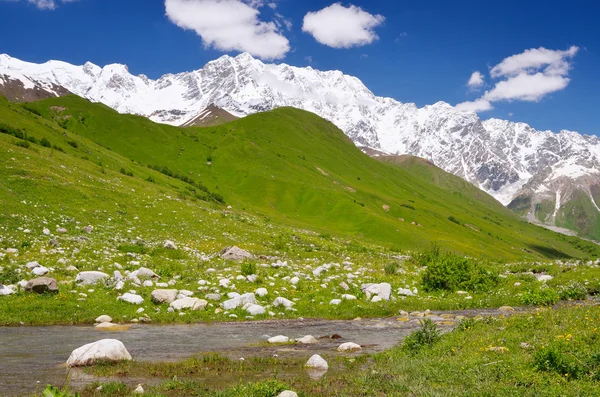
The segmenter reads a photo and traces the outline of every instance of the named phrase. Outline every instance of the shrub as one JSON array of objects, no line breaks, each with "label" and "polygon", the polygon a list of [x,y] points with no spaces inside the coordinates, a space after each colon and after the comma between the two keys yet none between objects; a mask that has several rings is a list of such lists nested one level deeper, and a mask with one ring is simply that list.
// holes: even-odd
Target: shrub
[{"label": "shrub", "polygon": [[480,263],[468,258],[449,253],[443,253],[438,246],[434,246],[431,250],[418,256],[417,263],[427,267],[422,276],[422,285],[426,291],[434,291],[438,290],[455,291],[460,289],[478,292],[484,291],[488,291],[499,283],[499,275],[494,271],[487,270],[482,267]]},{"label": "shrub", "polygon": [[8,268],[3,270],[0,273],[0,283],[7,285],[14,284],[15,284],[20,281],[23,277],[21,274],[16,271],[16,269],[12,268]]},{"label": "shrub", "polygon": [[52,146],[51,142],[46,138],[45,137],[41,139],[40,144],[41,146],[49,148]]},{"label": "shrub", "polygon": [[20,140],[22,141],[16,141],[15,145],[20,147],[27,148],[27,149],[30,148],[30,143],[27,141]]},{"label": "shrub", "polygon": [[461,222],[456,218],[454,216],[450,216],[449,215],[448,220],[459,225],[462,225],[462,222]]},{"label": "shrub", "polygon": [[391,275],[393,275],[397,273],[398,268],[398,264],[394,262],[386,265],[384,269],[386,274]]},{"label": "shrub", "polygon": [[241,271],[242,275],[247,276],[254,274],[256,274],[256,264],[254,263],[249,262],[245,262],[241,264]]},{"label": "shrub", "polygon": [[541,288],[536,290],[531,289],[527,291],[521,296],[521,300],[524,305],[545,306],[550,306],[555,304],[561,299],[557,291],[551,288]]},{"label": "shrub", "polygon": [[543,347],[537,350],[534,355],[534,366],[538,371],[553,372],[565,377],[572,379],[579,379],[587,375],[597,378],[600,362],[598,354],[590,354],[589,349],[586,353],[566,351],[568,349],[564,342],[552,342],[549,346]]},{"label": "shrub", "polygon": [[588,291],[585,285],[579,282],[571,281],[569,284],[558,287],[558,293],[561,300],[586,300],[588,293]]},{"label": "shrub", "polygon": [[402,348],[408,351],[414,353],[418,352],[422,348],[431,345],[438,341],[441,337],[439,332],[435,323],[428,319],[425,319],[422,323],[421,329],[415,331],[405,338]]},{"label": "shrub", "polygon": [[79,146],[77,141],[68,141],[68,144],[74,148],[77,149]]},{"label": "shrub", "polygon": [[29,112],[34,114],[38,116],[42,116],[40,112],[36,109],[32,107],[25,105],[22,107]]},{"label": "shrub", "polygon": [[155,178],[154,180],[153,176],[149,176],[147,179],[147,181],[151,183],[155,183]]}]

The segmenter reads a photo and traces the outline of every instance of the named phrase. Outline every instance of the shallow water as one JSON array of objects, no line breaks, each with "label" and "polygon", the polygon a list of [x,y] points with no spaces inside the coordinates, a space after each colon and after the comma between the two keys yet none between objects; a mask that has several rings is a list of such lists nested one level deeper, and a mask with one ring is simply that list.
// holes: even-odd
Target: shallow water
[{"label": "shallow water", "polygon": [[[81,346],[101,339],[112,338],[122,341],[136,361],[169,361],[183,359],[204,352],[216,351],[237,358],[245,356],[277,354],[281,357],[303,356],[307,358],[316,353],[333,352],[340,343],[350,341],[364,346],[363,352],[370,353],[390,348],[420,325],[415,322],[401,322],[391,318],[347,321],[325,320],[298,320],[178,325],[133,325],[130,329],[121,331],[100,331],[88,326],[0,327],[0,396],[16,396],[29,395],[44,388],[46,384],[63,385],[67,374],[67,369],[64,364],[72,351]],[[316,345],[264,346],[265,335],[273,336],[282,334],[295,339],[309,334],[317,338],[334,334],[342,336],[339,340],[323,339]],[[71,385],[77,387],[93,381],[91,377],[80,374],[72,377]],[[452,313],[458,314],[490,314],[485,311]],[[441,326],[450,330],[450,325]]]}]

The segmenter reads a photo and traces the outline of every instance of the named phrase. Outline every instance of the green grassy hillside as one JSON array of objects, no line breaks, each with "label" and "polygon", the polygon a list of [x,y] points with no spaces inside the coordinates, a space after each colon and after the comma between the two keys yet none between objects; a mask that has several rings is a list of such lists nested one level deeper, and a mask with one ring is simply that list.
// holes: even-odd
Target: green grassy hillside
[{"label": "green grassy hillside", "polygon": [[[283,225],[310,229],[325,235],[331,234],[366,243],[373,243],[399,250],[421,250],[435,241],[453,251],[495,258],[584,257],[592,253],[598,255],[598,246],[560,235],[525,223],[489,196],[466,183],[447,179],[445,174],[416,166],[406,169],[374,160],[365,155],[335,126],[311,113],[290,108],[283,108],[212,127],[183,129],[154,123],[142,117],[120,114],[101,104],[93,104],[74,95],[21,105],[0,103],[0,122],[14,128],[23,129],[38,142],[28,149],[14,146],[14,138],[3,137],[2,144],[14,151],[29,153],[30,162],[40,162],[31,170],[5,169],[6,177],[1,186],[3,204],[43,200],[45,205],[63,208],[64,216],[70,216],[69,212],[105,208],[109,203],[127,213],[127,208],[156,202],[158,192],[209,202],[208,206],[232,205],[234,209]],[[3,217],[7,218],[18,209],[25,211],[27,207],[3,205]],[[38,145],[44,137],[53,146],[54,150]],[[33,172],[36,177],[18,177],[18,172]],[[185,225],[189,218],[183,217],[180,232],[185,235]],[[74,174],[78,173],[78,179],[60,183]],[[153,216],[151,207],[146,216]]]}]

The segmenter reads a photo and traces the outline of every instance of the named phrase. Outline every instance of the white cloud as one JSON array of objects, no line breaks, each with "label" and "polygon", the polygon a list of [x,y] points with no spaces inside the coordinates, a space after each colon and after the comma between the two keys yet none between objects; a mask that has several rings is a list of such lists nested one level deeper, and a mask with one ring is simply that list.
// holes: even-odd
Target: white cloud
[{"label": "white cloud", "polygon": [[348,48],[356,46],[362,46],[370,44],[379,38],[373,29],[382,24],[385,20],[384,16],[370,14],[359,7],[352,5],[345,7],[339,3],[335,3],[319,11],[307,13],[304,18],[302,30],[310,34],[320,43],[333,48]]},{"label": "white cloud", "polygon": [[282,59],[290,49],[289,41],[281,32],[281,26],[289,26],[289,22],[282,17],[270,22],[261,21],[259,17],[260,9],[266,2],[258,0],[165,0],[166,14],[171,21],[183,29],[195,31],[202,39],[205,46],[214,48],[221,51],[242,51],[263,59]]},{"label": "white cloud", "polygon": [[[539,101],[549,94],[565,89],[569,83],[568,73],[572,66],[572,58],[578,53],[579,47],[573,46],[566,50],[549,50],[545,48],[531,49],[506,58],[490,70],[490,77],[499,80],[491,90],[485,92],[478,100],[461,103],[455,106],[458,110],[465,111],[479,112],[492,109],[494,102],[519,100],[533,102]],[[477,77],[474,72],[468,84],[471,88],[471,82],[477,83]]]},{"label": "white cloud", "polygon": [[476,72],[473,72],[467,84],[469,88],[474,89],[476,89],[482,87],[485,81],[482,73],[478,71],[474,71]]},{"label": "white cloud", "polygon": [[[25,0],[26,2],[35,6],[39,9],[44,10],[53,10],[59,7],[61,4],[74,2],[79,0]],[[0,0],[7,2],[18,2],[22,0]]]},{"label": "white cloud", "polygon": [[312,56],[306,56],[305,59],[307,62],[307,63],[312,64],[313,60]]},{"label": "white cloud", "polygon": [[529,73],[537,71],[545,67],[549,74],[557,74],[562,75],[567,73],[570,67],[568,60],[577,54],[579,48],[575,46],[571,46],[568,50],[563,51],[557,50],[549,50],[543,47],[536,49],[530,49],[523,52],[506,58],[500,63],[491,69],[490,74],[493,78],[518,75],[524,72]]},{"label": "white cloud", "polygon": [[464,102],[459,104],[454,107],[458,110],[465,112],[480,112],[490,110],[493,108],[491,103],[484,99],[477,99],[479,100]]}]

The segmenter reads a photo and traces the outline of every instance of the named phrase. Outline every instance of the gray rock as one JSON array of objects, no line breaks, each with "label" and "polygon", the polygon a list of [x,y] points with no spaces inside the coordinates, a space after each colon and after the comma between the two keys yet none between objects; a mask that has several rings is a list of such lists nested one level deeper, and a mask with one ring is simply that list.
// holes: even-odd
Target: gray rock
[{"label": "gray rock", "polygon": [[14,293],[14,290],[1,284],[0,285],[0,296],[6,296],[10,295]]},{"label": "gray rock", "polygon": [[166,240],[163,245],[163,248],[167,249],[176,250],[177,248],[176,244],[172,241],[170,240]]},{"label": "gray rock", "polygon": [[149,279],[153,278],[156,279],[160,278],[156,273],[149,269],[144,267],[140,267],[140,268],[134,271],[129,274],[128,278],[137,278],[141,280]]},{"label": "gray rock", "polygon": [[97,323],[108,323],[112,322],[112,318],[110,316],[106,315],[102,315],[95,319],[96,324]]},{"label": "gray rock", "polygon": [[174,301],[169,305],[171,309],[179,311],[188,309],[193,310],[204,310],[208,303],[206,300],[203,300],[196,298],[185,297],[187,298],[178,299]]},{"label": "gray rock", "polygon": [[342,344],[337,348],[337,351],[342,352],[354,351],[358,351],[362,349],[361,346],[355,343],[351,342],[347,342]]},{"label": "gray rock", "polygon": [[273,306],[282,306],[286,308],[290,308],[294,306],[296,304],[295,303],[287,299],[282,297],[277,297],[273,302]]},{"label": "gray rock", "polygon": [[136,294],[129,293],[125,293],[117,298],[117,300],[123,301],[129,303],[137,305],[142,304],[144,301],[143,297],[140,296]]},{"label": "gray rock", "polygon": [[323,359],[320,355],[315,354],[309,359],[305,365],[305,367],[309,368],[322,369],[328,369],[328,365],[327,361]]},{"label": "gray rock", "polygon": [[59,290],[56,279],[45,277],[40,277],[35,279],[28,281],[27,286],[26,284],[25,290],[29,292],[34,292],[39,294],[46,293],[58,293]]},{"label": "gray rock", "polygon": [[265,308],[259,305],[255,304],[251,304],[250,306],[246,308],[246,311],[251,315],[258,315],[265,314],[266,312]]},{"label": "gray rock", "polygon": [[32,273],[37,276],[43,276],[49,273],[49,269],[43,266],[38,266],[32,270]]},{"label": "gray rock", "polygon": [[278,394],[277,397],[298,397],[298,394],[295,392],[289,390],[285,390]]},{"label": "gray rock", "polygon": [[178,290],[172,289],[159,289],[152,291],[151,296],[153,302],[157,304],[167,303],[171,303],[176,300],[178,294]]},{"label": "gray rock", "polygon": [[225,259],[230,260],[234,260],[238,261],[246,259],[250,259],[253,258],[253,255],[246,251],[241,249],[237,246],[234,246],[223,249],[220,253],[220,256]]},{"label": "gray rock", "polygon": [[76,283],[83,285],[93,285],[101,282],[105,282],[109,277],[109,275],[105,273],[97,271],[85,271],[77,274],[76,279]]},{"label": "gray rock", "polygon": [[73,351],[67,361],[67,366],[72,367],[85,366],[92,365],[99,361],[108,362],[128,361],[133,360],[131,356],[123,344],[123,343],[115,339],[106,339],[85,345]]},{"label": "gray rock", "polygon": [[205,297],[206,299],[216,301],[220,301],[221,297],[221,295],[216,293],[210,293],[212,294],[207,294]]}]

